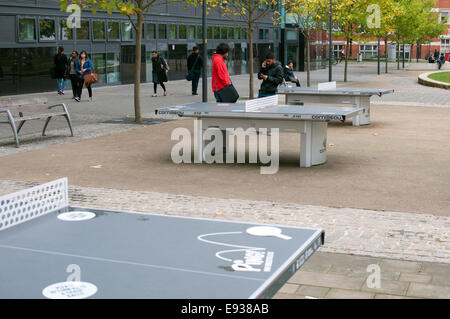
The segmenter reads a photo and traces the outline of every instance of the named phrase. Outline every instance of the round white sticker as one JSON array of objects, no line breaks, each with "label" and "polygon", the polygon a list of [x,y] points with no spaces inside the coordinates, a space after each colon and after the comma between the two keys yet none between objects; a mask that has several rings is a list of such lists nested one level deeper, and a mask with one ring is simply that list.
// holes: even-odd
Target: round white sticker
[{"label": "round white sticker", "polygon": [[42,294],[46,297],[50,299],[81,299],[88,298],[95,294],[98,290],[96,286],[92,284],[87,282],[75,281],[68,281],[66,282],[61,282],[50,285],[43,289]]},{"label": "round white sticker", "polygon": [[64,213],[58,215],[58,219],[65,221],[83,221],[91,219],[95,217],[96,217],[95,213],[90,212],[86,211],[74,211],[70,212]]}]

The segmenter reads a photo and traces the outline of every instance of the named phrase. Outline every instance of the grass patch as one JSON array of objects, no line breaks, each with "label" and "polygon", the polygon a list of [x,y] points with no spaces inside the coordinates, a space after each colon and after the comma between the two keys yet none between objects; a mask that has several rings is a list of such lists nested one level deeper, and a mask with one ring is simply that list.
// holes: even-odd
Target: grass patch
[{"label": "grass patch", "polygon": [[433,80],[448,83],[450,83],[450,72],[438,72],[440,73],[435,73],[428,75],[428,79],[429,78]]}]

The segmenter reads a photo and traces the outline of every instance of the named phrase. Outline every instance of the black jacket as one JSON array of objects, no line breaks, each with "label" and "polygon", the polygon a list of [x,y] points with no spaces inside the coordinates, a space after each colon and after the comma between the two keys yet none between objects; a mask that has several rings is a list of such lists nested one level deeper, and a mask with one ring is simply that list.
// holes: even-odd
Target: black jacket
[{"label": "black jacket", "polygon": [[284,69],[284,79],[287,81],[295,82],[297,80],[294,73],[293,69],[291,69],[286,66]]},{"label": "black jacket", "polygon": [[152,66],[153,70],[152,71],[153,83],[160,83],[167,82],[168,80],[167,76],[168,66],[166,62],[163,57],[159,56],[156,58],[152,58]]},{"label": "black jacket", "polygon": [[267,94],[277,93],[277,88],[283,81],[283,69],[280,63],[277,62],[265,68],[261,68],[258,74],[258,79],[262,79],[261,74],[268,75],[267,80],[263,80],[260,89],[260,93]]},{"label": "black jacket", "polygon": [[59,55],[61,54],[56,54],[54,58],[54,61],[56,78],[64,78],[66,75],[69,60],[65,54]]},{"label": "black jacket", "polygon": [[194,70],[201,70],[201,69],[203,65],[202,57],[195,53],[191,53],[193,54],[190,54],[187,60],[187,67],[188,71],[190,71],[194,65],[195,62],[198,55],[198,60],[195,66]]}]

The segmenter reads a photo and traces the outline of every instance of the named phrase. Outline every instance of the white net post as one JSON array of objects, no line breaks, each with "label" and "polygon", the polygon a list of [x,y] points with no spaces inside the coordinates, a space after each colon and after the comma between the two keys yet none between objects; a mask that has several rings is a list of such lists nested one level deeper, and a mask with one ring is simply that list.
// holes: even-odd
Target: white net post
[{"label": "white net post", "polygon": [[245,102],[245,111],[248,112],[256,111],[259,109],[269,106],[278,105],[278,100],[279,102],[278,96],[276,93],[275,95],[262,98],[252,99],[254,100],[249,100]]}]

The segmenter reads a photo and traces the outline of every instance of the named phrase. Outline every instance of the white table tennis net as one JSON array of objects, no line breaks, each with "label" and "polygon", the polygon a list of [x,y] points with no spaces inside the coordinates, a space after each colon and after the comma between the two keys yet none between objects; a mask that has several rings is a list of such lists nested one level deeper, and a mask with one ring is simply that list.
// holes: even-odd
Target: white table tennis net
[{"label": "white table tennis net", "polygon": [[68,206],[68,182],[67,178],[63,178],[43,184],[27,189],[0,197],[0,231],[43,215],[59,210]]},{"label": "white table tennis net", "polygon": [[278,95],[275,95],[271,96],[245,101],[245,111],[248,112],[255,111],[259,109],[263,108],[267,106],[278,105]]}]

